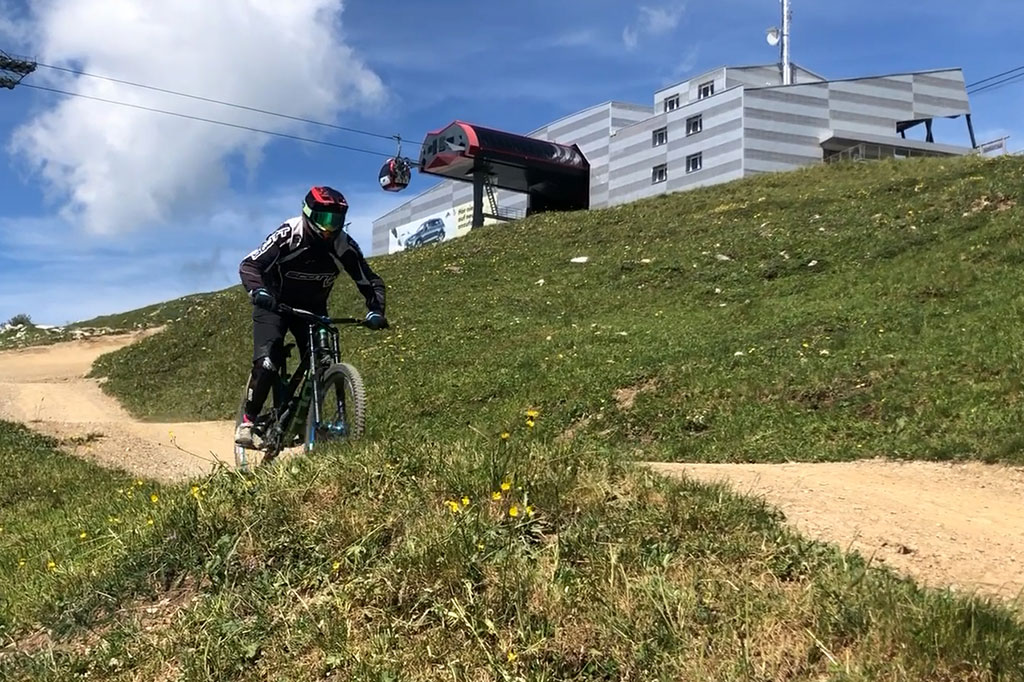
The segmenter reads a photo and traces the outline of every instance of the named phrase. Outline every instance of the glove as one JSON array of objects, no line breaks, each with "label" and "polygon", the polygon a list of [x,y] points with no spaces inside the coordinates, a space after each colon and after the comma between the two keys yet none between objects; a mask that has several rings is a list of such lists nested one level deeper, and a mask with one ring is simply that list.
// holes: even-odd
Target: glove
[{"label": "glove", "polygon": [[388,328],[389,325],[384,315],[379,312],[371,311],[367,313],[365,320],[365,325],[371,329],[378,330]]},{"label": "glove", "polygon": [[269,291],[264,288],[260,288],[251,292],[250,296],[253,304],[258,307],[271,311],[275,310],[277,303],[275,298]]}]

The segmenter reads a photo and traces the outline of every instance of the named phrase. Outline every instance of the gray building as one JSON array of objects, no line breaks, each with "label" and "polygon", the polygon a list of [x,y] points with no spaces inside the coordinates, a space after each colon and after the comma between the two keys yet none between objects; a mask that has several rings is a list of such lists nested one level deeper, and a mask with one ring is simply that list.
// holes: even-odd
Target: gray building
[{"label": "gray building", "polygon": [[[932,120],[965,116],[973,144],[968,95],[960,68],[836,80],[829,80],[794,64],[792,83],[784,86],[779,65],[718,68],[654,92],[652,107],[611,101],[590,107],[529,132],[527,136],[567,145],[576,144],[590,163],[590,208],[600,208],[665,193],[725,182],[759,173],[783,171],[840,158],[887,158],[920,155],[958,155],[970,153],[973,148],[937,143],[932,135]],[[468,182],[446,179],[373,222],[372,254],[400,251],[402,238],[432,215],[452,220],[472,202],[472,187]],[[494,194],[504,216],[522,214],[526,207],[526,195],[498,190]],[[923,140],[906,138],[906,130],[922,125],[926,132]],[[465,233],[465,220],[461,229],[449,229],[447,237]]]}]

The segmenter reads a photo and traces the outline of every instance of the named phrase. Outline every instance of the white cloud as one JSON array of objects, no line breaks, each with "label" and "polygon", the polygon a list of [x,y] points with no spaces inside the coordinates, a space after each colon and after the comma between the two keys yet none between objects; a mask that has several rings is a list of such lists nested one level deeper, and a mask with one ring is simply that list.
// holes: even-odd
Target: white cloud
[{"label": "white cloud", "polygon": [[561,48],[588,47],[598,45],[602,42],[596,30],[589,28],[582,28],[568,31],[557,35],[547,41],[545,47]]},{"label": "white cloud", "polygon": [[[342,40],[340,0],[218,0],[185,0],[141,5],[133,0],[47,0],[34,3],[30,25],[40,61],[241,104],[319,120],[333,120],[342,110],[382,104],[386,95],[383,83]],[[48,183],[50,201],[64,218],[96,234],[121,233],[185,215],[220,195],[228,185],[228,160],[242,159],[251,171],[271,137],[264,135],[66,96],[16,130],[9,147]],[[310,134],[297,123],[88,78],[62,75],[41,68],[34,78],[60,89],[277,131]]]},{"label": "white cloud", "polygon": [[625,27],[622,35],[623,41],[628,49],[635,49],[642,37],[663,35],[670,32],[676,28],[681,20],[685,9],[685,3],[678,2],[661,7],[640,6],[637,18],[634,23]]},{"label": "white cloud", "polygon": [[692,46],[688,49],[681,62],[677,65],[673,71],[673,78],[682,78],[689,74],[694,69],[698,62],[700,51],[700,44]]},{"label": "white cloud", "polygon": [[24,42],[24,28],[16,12],[16,8],[10,0],[0,0],[0,36],[7,45],[3,49],[8,52],[20,50],[23,46]]}]

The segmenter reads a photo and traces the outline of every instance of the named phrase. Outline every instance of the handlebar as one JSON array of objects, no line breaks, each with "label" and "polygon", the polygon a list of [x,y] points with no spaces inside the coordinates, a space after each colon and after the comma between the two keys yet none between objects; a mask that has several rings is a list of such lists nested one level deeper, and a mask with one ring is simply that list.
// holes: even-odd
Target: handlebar
[{"label": "handlebar", "polygon": [[298,318],[309,322],[326,325],[331,324],[353,324],[365,326],[365,320],[360,318],[333,318],[316,314],[306,310],[294,308],[286,304],[280,303],[277,307],[278,311]]}]

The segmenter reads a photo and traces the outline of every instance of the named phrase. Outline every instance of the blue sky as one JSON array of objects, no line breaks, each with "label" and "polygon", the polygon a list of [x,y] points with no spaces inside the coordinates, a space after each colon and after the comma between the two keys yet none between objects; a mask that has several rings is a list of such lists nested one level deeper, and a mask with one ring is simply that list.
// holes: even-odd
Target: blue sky
[{"label": "blue sky", "polygon": [[[719,65],[775,62],[778,52],[764,43],[764,29],[779,22],[778,0],[720,0],[713,2],[594,0],[518,0],[512,3],[404,0],[293,0],[285,4],[253,0],[179,0],[174,3],[103,0],[0,0],[0,50],[34,56],[42,63],[64,66],[407,139],[404,153],[413,156],[424,134],[457,118],[522,133],[590,105],[611,99],[650,104],[655,89]],[[388,140],[316,127],[40,68],[27,82],[373,150],[377,155],[318,146],[23,88],[0,92],[0,322],[25,311],[38,323],[60,324],[237,283],[237,262],[283,220],[296,214],[304,191],[313,183],[333,184],[350,199],[353,234],[368,251],[370,221],[435,182],[417,174],[404,194],[387,194],[377,187],[377,170],[394,145]],[[976,0],[970,4],[903,0],[831,0],[826,3],[794,0],[793,60],[827,77],[838,78],[961,66],[969,83],[1024,64],[1018,45],[1024,4],[1011,0]],[[1009,134],[1011,150],[1024,149],[1024,82],[976,96],[972,103],[979,142]],[[963,144],[967,126],[960,120],[937,124],[939,139]]]}]

